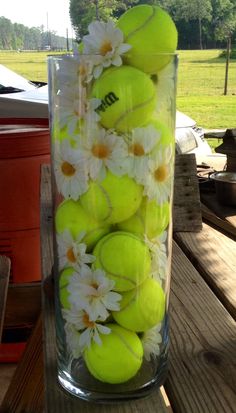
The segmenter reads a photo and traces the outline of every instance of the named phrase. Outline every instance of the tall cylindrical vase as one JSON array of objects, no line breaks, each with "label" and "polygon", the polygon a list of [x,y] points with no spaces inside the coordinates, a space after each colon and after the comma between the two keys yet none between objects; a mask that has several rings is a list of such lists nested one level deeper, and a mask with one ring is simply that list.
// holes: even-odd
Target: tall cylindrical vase
[{"label": "tall cylindrical vase", "polygon": [[[56,292],[56,321],[58,378],[61,385],[71,393],[86,400],[103,402],[143,397],[155,387],[162,384],[166,376],[169,335],[168,330],[168,305],[170,281],[172,233],[172,207],[175,142],[175,101],[177,56],[167,54],[154,57],[153,61],[165,61],[165,67],[150,75],[132,66],[124,65],[105,69],[100,75],[92,76],[92,67],[98,56],[74,55],[49,57],[49,102],[51,135],[54,214],[54,265]],[[140,59],[150,59],[150,56],[140,56]]]}]

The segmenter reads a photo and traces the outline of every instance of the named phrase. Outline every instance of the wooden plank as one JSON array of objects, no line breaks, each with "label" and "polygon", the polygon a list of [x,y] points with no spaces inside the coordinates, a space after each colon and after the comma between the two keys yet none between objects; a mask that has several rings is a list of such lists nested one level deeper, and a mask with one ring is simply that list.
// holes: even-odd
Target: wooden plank
[{"label": "wooden plank", "polygon": [[159,390],[154,391],[150,397],[140,400],[125,402],[121,404],[117,404],[101,405],[92,403],[88,403],[66,393],[57,383],[56,355],[54,313],[54,309],[53,300],[50,293],[50,279],[46,278],[51,271],[52,265],[52,221],[50,181],[50,170],[47,166],[42,168],[41,188],[41,226],[42,266],[43,278],[47,280],[44,286],[43,303],[43,325],[44,347],[46,407],[46,413],[72,413],[76,412],[91,413],[131,413],[129,412],[137,413],[139,412],[152,413],[157,410],[160,413],[166,413],[169,411]]},{"label": "wooden plank", "polygon": [[[8,387],[15,372],[17,365],[14,363],[0,363],[0,407],[6,393]],[[1,411],[1,407],[0,409]]]},{"label": "wooden plank", "polygon": [[178,246],[174,244],[173,254],[170,305],[170,313],[171,339],[169,363],[170,367],[165,387],[172,406],[175,413],[234,413],[236,406],[236,390],[235,386],[236,380],[236,324],[224,307],[220,303],[197,271]]},{"label": "wooden plank", "polygon": [[194,154],[189,154],[187,155],[176,155],[175,164],[174,198],[173,202],[174,206],[173,211],[173,231],[200,231],[202,227],[201,207],[200,202],[199,186],[197,176],[196,160]]},{"label": "wooden plank", "polygon": [[0,256],[0,342],[1,342],[3,327],[5,315],[5,311],[7,296],[10,272],[10,259],[4,256]]},{"label": "wooden plank", "polygon": [[203,220],[217,227],[219,230],[224,232],[228,234],[234,238],[236,238],[236,226],[233,225],[229,222],[219,217],[206,206],[207,205],[202,204],[201,207],[202,214]]},{"label": "wooden plank", "polygon": [[31,326],[35,324],[40,313],[41,309],[41,282],[33,282],[35,283],[13,284],[9,284],[7,300],[6,305],[4,327],[8,328],[18,326]]},{"label": "wooden plank", "polygon": [[210,226],[204,223],[202,231],[198,233],[175,233],[175,239],[202,275],[208,284],[223,304],[227,309],[234,319],[236,319],[236,244],[234,241]]},{"label": "wooden plank", "polygon": [[31,335],[31,336],[27,344],[26,350],[17,366],[15,373],[12,379],[4,398],[0,409],[0,413],[42,413],[44,397],[43,362],[42,345],[42,321],[40,316]]},{"label": "wooden plank", "polygon": [[203,204],[204,204],[210,209],[220,218],[227,221],[231,225],[236,228],[236,208],[234,207],[226,206],[222,205],[219,203],[215,193],[207,193],[203,192],[205,193],[201,193],[201,200]]}]

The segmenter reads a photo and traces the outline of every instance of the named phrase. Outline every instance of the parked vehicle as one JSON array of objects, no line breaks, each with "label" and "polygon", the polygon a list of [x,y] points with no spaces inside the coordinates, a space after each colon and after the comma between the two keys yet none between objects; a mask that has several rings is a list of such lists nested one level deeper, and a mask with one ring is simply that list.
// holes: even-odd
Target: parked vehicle
[{"label": "parked vehicle", "polygon": [[[8,117],[21,118],[27,117],[38,118],[48,118],[48,85],[42,82],[36,82],[30,81],[19,75],[2,65],[0,65],[0,118]],[[176,116],[176,153],[192,153],[204,155],[208,155],[212,153],[211,149],[204,137],[204,130],[197,125],[195,121],[185,114],[177,111]]]}]

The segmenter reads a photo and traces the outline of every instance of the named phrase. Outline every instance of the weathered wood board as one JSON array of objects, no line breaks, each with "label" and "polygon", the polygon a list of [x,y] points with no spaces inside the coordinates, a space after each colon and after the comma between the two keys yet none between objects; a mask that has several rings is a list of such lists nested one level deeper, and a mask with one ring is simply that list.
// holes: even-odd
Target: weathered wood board
[{"label": "weathered wood board", "polygon": [[234,413],[236,406],[236,323],[205,282],[199,273],[193,266],[180,248],[174,243],[172,266],[172,273],[170,303],[170,354],[169,361],[170,365],[169,374],[165,386],[168,397],[175,413]]},{"label": "weathered wood board", "polygon": [[173,231],[200,231],[202,227],[202,221],[199,188],[197,174],[196,159],[194,154],[190,154],[186,155],[176,155],[175,164],[174,198],[173,203]]}]

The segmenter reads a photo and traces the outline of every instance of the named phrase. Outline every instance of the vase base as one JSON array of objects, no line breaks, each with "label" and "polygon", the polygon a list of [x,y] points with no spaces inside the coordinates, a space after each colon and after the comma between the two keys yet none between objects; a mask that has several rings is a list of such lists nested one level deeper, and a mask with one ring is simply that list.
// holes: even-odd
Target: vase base
[{"label": "vase base", "polygon": [[[103,383],[91,377],[84,365],[82,375],[82,364],[79,360],[74,364],[72,372],[79,371],[81,379],[79,383],[73,379],[74,378],[64,371],[58,371],[58,379],[61,386],[68,392],[73,395],[86,401],[100,403],[109,403],[120,402],[147,397],[153,390],[163,385],[167,375],[167,356],[166,353],[159,360],[157,373],[154,375],[150,368],[146,368],[152,364],[150,363],[144,363],[144,365],[140,372],[132,379],[122,384],[113,384]],[[144,376],[144,370],[146,374]]]}]

